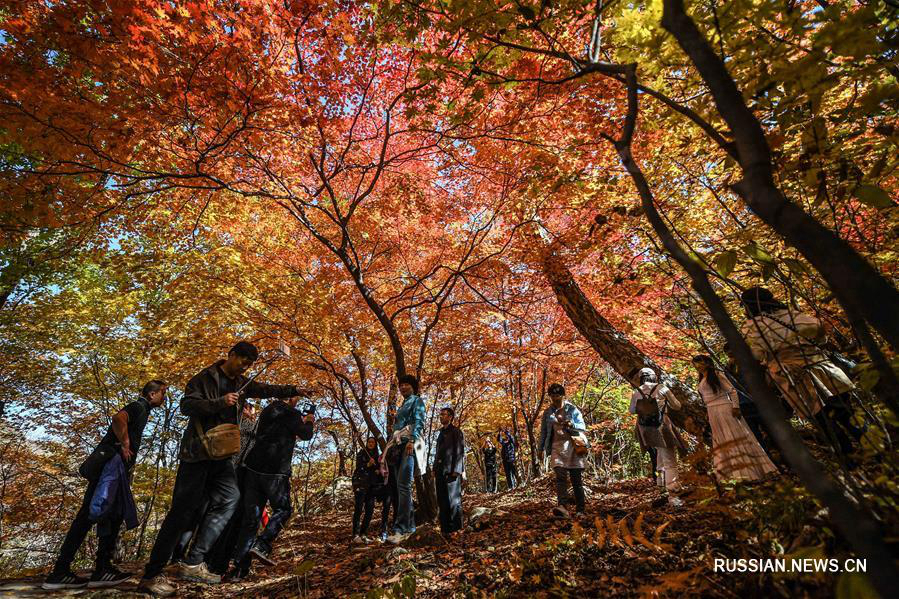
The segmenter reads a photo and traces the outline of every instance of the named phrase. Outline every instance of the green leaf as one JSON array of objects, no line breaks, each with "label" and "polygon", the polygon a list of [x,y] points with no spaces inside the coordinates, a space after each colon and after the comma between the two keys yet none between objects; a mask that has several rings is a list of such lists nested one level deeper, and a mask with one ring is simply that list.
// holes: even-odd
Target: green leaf
[{"label": "green leaf", "polygon": [[722,277],[727,277],[732,273],[737,263],[737,252],[733,250],[726,250],[718,255],[715,260],[714,263],[716,270]]},{"label": "green leaf", "polygon": [[783,261],[791,272],[796,275],[804,275],[808,273],[808,270],[804,264],[799,260],[791,258],[784,258]]},{"label": "green leaf", "polygon": [[415,596],[416,586],[416,581],[414,575],[408,575],[403,578],[402,583],[402,589],[404,596],[411,598]]},{"label": "green leaf", "polygon": [[859,379],[859,384],[865,391],[871,391],[877,384],[881,374],[874,368],[868,368],[861,372]]},{"label": "green leaf", "polygon": [[767,263],[774,264],[774,259],[770,253],[753,241],[746,245],[743,249],[749,256],[758,262],[763,263]]},{"label": "green leaf", "polygon": [[893,201],[885,191],[876,185],[865,184],[856,188],[855,195],[861,203],[877,208],[887,208],[894,205]]},{"label": "green leaf", "polygon": [[314,567],[314,562],[307,560],[299,564],[294,570],[294,574],[298,576],[304,575],[311,571]]}]

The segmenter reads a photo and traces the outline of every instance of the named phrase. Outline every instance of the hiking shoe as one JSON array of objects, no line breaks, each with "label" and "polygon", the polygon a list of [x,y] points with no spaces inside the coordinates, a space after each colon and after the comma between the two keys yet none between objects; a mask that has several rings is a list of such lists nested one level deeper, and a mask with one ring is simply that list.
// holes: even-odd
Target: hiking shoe
[{"label": "hiking shoe", "polygon": [[219,584],[221,581],[221,576],[213,573],[209,571],[207,565],[204,563],[193,565],[183,563],[178,566],[177,575],[179,579],[208,584]]},{"label": "hiking shoe", "polygon": [[566,508],[562,506],[556,506],[553,510],[553,515],[559,518],[570,518],[570,513]]},{"label": "hiking shoe", "polygon": [[41,587],[42,589],[47,590],[72,589],[87,587],[89,579],[82,577],[76,575],[70,571],[61,573],[51,572],[47,577]]},{"label": "hiking shoe", "polygon": [[132,575],[122,572],[111,565],[101,570],[94,571],[87,586],[90,588],[104,588],[116,586],[129,579]]},{"label": "hiking shoe", "polygon": [[169,597],[175,594],[177,589],[168,580],[165,576],[160,574],[152,578],[141,578],[137,587],[138,591],[144,592],[157,597]]},{"label": "hiking shoe", "polygon": [[269,552],[267,551],[257,543],[250,549],[249,553],[252,557],[257,559],[266,565],[271,567],[276,565],[276,562],[272,560],[269,556]]}]

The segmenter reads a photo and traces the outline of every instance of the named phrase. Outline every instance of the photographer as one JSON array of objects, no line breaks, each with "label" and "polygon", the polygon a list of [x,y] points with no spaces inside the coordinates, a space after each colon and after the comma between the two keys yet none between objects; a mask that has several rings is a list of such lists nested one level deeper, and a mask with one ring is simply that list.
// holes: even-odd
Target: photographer
[{"label": "photographer", "polygon": [[[244,458],[245,478],[244,511],[232,578],[241,579],[248,575],[252,558],[256,558],[268,565],[274,564],[269,557],[274,541],[292,514],[290,498],[290,480],[292,459],[297,438],[308,440],[313,437],[315,406],[306,402],[302,409],[296,409],[300,397],[294,397],[288,400],[273,401],[260,413],[255,443]],[[263,531],[256,537],[265,504],[270,503],[271,515]]]}]

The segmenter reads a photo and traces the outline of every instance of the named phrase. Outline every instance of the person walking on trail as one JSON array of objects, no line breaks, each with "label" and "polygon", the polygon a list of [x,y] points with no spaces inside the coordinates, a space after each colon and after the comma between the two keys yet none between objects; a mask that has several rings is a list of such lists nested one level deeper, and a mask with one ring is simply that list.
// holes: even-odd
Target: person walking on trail
[{"label": "person walking on trail", "polygon": [[763,449],[773,461],[772,452],[774,444],[762,420],[756,404],[748,393],[744,380],[735,359],[730,350],[729,345],[725,343],[723,350],[728,359],[723,371],[734,388],[738,396],[740,410],[743,420],[750,429],[758,442]]},{"label": "person walking on trail", "polygon": [[497,436],[500,446],[500,453],[501,457],[508,490],[512,490],[518,486],[518,476],[516,464],[516,457],[517,441],[508,428],[499,432]]},{"label": "person walking on trail", "polygon": [[676,451],[680,445],[674,433],[671,421],[668,415],[669,410],[680,410],[681,404],[666,385],[659,383],[654,369],[644,368],[638,372],[638,385],[632,394],[629,411],[637,416],[637,434],[640,445],[655,451],[655,468],[659,473],[655,483],[669,492],[669,503],[678,507],[683,502],[673,494],[679,489]]},{"label": "person walking on trail", "polygon": [[555,475],[558,506],[553,511],[558,516],[567,518],[570,513],[566,506],[571,504],[568,492],[568,480],[570,479],[574,497],[575,510],[579,514],[585,514],[585,493],[583,485],[582,474],[585,467],[585,459],[588,449],[588,443],[584,433],[586,429],[583,417],[579,409],[573,404],[565,399],[565,389],[561,384],[553,383],[548,390],[551,404],[544,412],[542,417],[539,446],[541,460],[548,456]]},{"label": "person walking on trail", "polygon": [[162,574],[182,533],[188,526],[196,508],[207,497],[209,504],[186,558],[178,567],[177,576],[185,580],[214,584],[220,582],[221,577],[209,571],[205,559],[230,518],[237,504],[239,494],[234,466],[230,458],[239,451],[239,432],[238,421],[245,398],[289,397],[311,393],[294,385],[270,385],[248,380],[244,374],[258,358],[258,351],[252,343],[241,341],[231,348],[226,358],[204,369],[188,382],[180,406],[181,413],[189,417],[180,445],[178,467],[170,507],[159,530],[138,589],[157,596],[171,596],[176,590]]},{"label": "person walking on trail", "polygon": [[[275,564],[270,557],[273,544],[292,514],[290,478],[294,451],[297,439],[310,440],[314,432],[314,409],[311,405],[302,410],[296,409],[300,397],[293,397],[287,400],[277,400],[270,403],[259,415],[254,442],[243,459],[244,481],[243,514],[234,557],[235,563],[231,578],[242,579],[249,574],[252,559],[255,558],[270,566]],[[270,505],[271,513],[261,533],[257,534],[266,504]]]},{"label": "person walking on trail", "polygon": [[369,437],[364,447],[357,453],[355,467],[352,478],[352,482],[354,494],[354,509],[352,521],[352,543],[365,543],[369,541],[366,536],[372,517],[376,501],[381,490],[380,481],[379,457],[377,440],[373,437]]},{"label": "person walking on trail", "polygon": [[440,422],[442,427],[438,435],[433,468],[435,480],[441,530],[443,534],[452,534],[462,529],[462,520],[461,488],[464,470],[464,433],[453,424],[454,410],[450,407],[444,407],[439,414]]},{"label": "person walking on trail", "polygon": [[497,486],[497,475],[498,471],[497,464],[497,450],[491,439],[487,437],[484,443],[484,447],[482,451],[483,455],[485,470],[485,493],[495,493]]},{"label": "person walking on trail", "polygon": [[[382,455],[380,470],[381,477],[384,482],[380,535],[381,542],[386,542],[388,535],[392,530],[395,524],[398,506],[398,494],[397,475],[402,456],[405,450],[397,445],[390,445]],[[392,522],[390,516],[392,507]]]},{"label": "person walking on trail", "polygon": [[89,579],[75,575],[70,568],[77,552],[90,529],[95,523],[90,516],[91,503],[97,489],[104,465],[118,453],[126,469],[130,472],[135,464],[150,411],[164,403],[168,386],[166,382],[155,379],[145,384],[137,400],[129,403],[113,416],[110,427],[88,460],[95,463],[81,505],[61,546],[54,567],[43,583],[42,588],[46,590],[70,589],[87,587],[96,588],[116,586],[131,577],[113,566],[112,561],[123,517],[114,515],[97,521],[98,544],[94,571]]},{"label": "person walking on trail", "polygon": [[405,400],[397,411],[394,423],[394,439],[402,448],[399,466],[397,472],[398,502],[394,533],[386,540],[393,544],[398,544],[415,531],[412,491],[415,471],[423,472],[426,467],[424,436],[426,413],[424,401],[419,395],[419,381],[414,375],[405,374],[398,377],[398,388]]},{"label": "person walking on trail", "polygon": [[744,480],[753,481],[760,480],[778,471],[741,417],[739,403],[736,392],[724,373],[716,369],[710,355],[697,355],[692,360],[700,378],[697,390],[707,407],[712,436],[712,457],[716,477],[720,480]]},{"label": "person walking on trail", "polygon": [[749,318],[741,330],[755,357],[766,366],[771,379],[790,404],[798,416],[808,421],[815,421],[845,456],[854,450],[853,439],[857,442],[865,431],[853,423],[850,399],[855,386],[842,370],[831,360],[822,346],[826,338],[820,321],[811,315],[791,312],[784,304],[776,300],[770,290],[760,287],[754,287],[742,292],[741,299]]}]

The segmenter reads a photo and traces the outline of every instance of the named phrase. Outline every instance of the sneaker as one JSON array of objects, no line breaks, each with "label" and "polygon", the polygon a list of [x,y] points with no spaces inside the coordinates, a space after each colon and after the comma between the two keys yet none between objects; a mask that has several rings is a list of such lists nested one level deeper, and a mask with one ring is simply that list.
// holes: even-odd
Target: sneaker
[{"label": "sneaker", "polygon": [[356,535],[355,534],[352,538],[350,543],[354,545],[361,544],[362,540],[360,536]]},{"label": "sneaker", "polygon": [[169,597],[175,594],[177,589],[168,580],[165,576],[160,574],[152,578],[141,578],[137,587],[137,590],[159,597]]},{"label": "sneaker", "polygon": [[678,508],[682,507],[684,504],[683,500],[677,497],[672,495],[673,496],[669,496],[668,503],[669,505],[673,507]]},{"label": "sneaker", "polygon": [[276,562],[272,560],[269,556],[269,552],[267,551],[257,543],[252,546],[249,552],[250,556],[260,561],[266,565],[270,567],[275,566]]},{"label": "sneaker", "polygon": [[207,565],[204,563],[193,565],[183,563],[178,566],[177,575],[180,579],[207,584],[219,584],[221,581],[221,576],[213,573],[209,571]]},{"label": "sneaker", "polygon": [[94,571],[87,586],[90,588],[103,588],[116,586],[129,579],[132,575],[122,572],[113,566],[109,566],[101,570]]},{"label": "sneaker", "polygon": [[570,518],[570,513],[566,508],[562,506],[556,506],[553,510],[553,515],[559,518]]},{"label": "sneaker", "polygon": [[87,587],[89,579],[82,577],[76,575],[70,571],[61,573],[51,572],[47,577],[41,587],[42,589],[47,590],[72,589]]}]

